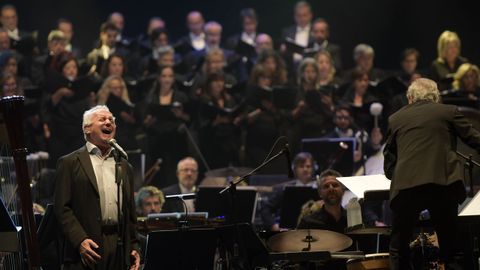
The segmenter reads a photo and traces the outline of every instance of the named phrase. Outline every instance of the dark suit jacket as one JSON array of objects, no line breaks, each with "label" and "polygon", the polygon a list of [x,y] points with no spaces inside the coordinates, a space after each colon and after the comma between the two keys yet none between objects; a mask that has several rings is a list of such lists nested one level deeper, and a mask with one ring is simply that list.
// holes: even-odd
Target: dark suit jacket
[{"label": "dark suit jacket", "polygon": [[[78,247],[83,240],[89,238],[99,245],[99,254],[103,257],[103,248],[101,226],[102,226],[100,200],[97,182],[91,161],[86,146],[85,146],[63,157],[58,160],[55,193],[55,201],[54,205],[55,213],[65,238],[64,261],[76,263],[80,261],[79,251]],[[122,160],[122,170],[124,174],[124,202],[128,203],[125,208],[124,217],[126,225],[124,230],[125,248],[125,263],[130,264],[130,254],[133,249],[139,250],[136,235],[136,217],[133,190],[133,170],[126,160]]]},{"label": "dark suit jacket", "polygon": [[[425,101],[419,101],[404,107],[389,117],[389,126],[386,137],[384,169],[387,177],[392,180],[390,190],[390,199],[393,200],[400,190],[431,183],[446,186],[458,181],[463,181],[462,166],[455,151],[458,137],[465,143],[480,152],[480,134],[453,105],[446,105]],[[465,197],[464,190],[462,194],[458,194],[458,200],[462,202]]]},{"label": "dark suit jacket", "polygon": [[[296,25],[293,25],[283,29],[281,35],[281,42],[283,42],[287,37],[292,39],[295,40],[296,31],[297,27]],[[311,34],[309,37],[308,44],[313,43],[313,37]]]}]

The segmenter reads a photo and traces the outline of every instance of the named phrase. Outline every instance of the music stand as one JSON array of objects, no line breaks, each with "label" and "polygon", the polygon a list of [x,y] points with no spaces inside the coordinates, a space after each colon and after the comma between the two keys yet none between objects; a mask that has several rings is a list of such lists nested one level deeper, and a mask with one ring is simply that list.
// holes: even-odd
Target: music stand
[{"label": "music stand", "polygon": [[355,138],[349,137],[347,138],[318,138],[302,139],[302,151],[308,152],[312,154],[318,165],[318,171],[322,171],[326,169],[333,169],[339,172],[343,175],[352,175],[354,172],[354,151],[356,147],[356,142]]},{"label": "music stand", "polygon": [[302,207],[307,201],[312,200],[316,201],[320,199],[318,192],[316,188],[309,187],[293,186],[285,186],[283,193],[283,197],[282,202],[280,213],[280,221],[279,225],[283,228],[296,228],[299,215]]},{"label": "music stand", "polygon": [[[208,212],[210,218],[219,217],[225,217],[227,222],[228,223],[232,223],[232,216],[230,204],[230,193],[220,194],[219,193],[224,187],[210,187],[206,186],[204,187],[200,187],[197,193],[196,206],[195,205],[196,211],[203,212]],[[258,193],[254,187],[238,187],[236,195],[236,199],[240,207],[237,207],[235,215],[238,222],[253,223],[255,215]]]},{"label": "music stand", "polygon": [[216,232],[213,228],[202,228],[200,229],[178,230],[163,230],[150,232],[147,237],[147,242],[145,254],[144,270],[169,269],[189,270],[192,269],[213,269],[215,256],[216,245],[217,241]]},{"label": "music stand", "polygon": [[[241,265],[240,269],[254,269],[259,266],[263,266],[265,267],[269,265],[269,253],[266,247],[255,232],[250,224],[244,223],[222,226],[217,228],[217,231],[221,246],[223,248],[222,252],[232,255],[235,249],[235,241],[238,246],[239,257],[241,261]],[[236,233],[238,233],[236,239],[234,239]]]}]

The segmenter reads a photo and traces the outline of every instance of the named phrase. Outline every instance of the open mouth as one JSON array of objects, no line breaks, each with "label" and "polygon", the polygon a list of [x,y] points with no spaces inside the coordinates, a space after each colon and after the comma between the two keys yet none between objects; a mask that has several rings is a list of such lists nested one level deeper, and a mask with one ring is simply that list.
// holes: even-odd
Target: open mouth
[{"label": "open mouth", "polygon": [[102,128],[102,133],[109,135],[113,132],[111,131],[113,130],[109,129],[104,128],[103,130]]}]

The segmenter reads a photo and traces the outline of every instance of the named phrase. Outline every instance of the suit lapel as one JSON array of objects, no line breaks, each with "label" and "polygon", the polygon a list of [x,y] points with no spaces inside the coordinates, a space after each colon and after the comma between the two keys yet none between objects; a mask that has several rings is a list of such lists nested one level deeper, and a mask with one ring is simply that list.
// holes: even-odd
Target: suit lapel
[{"label": "suit lapel", "polygon": [[93,168],[88,151],[87,151],[86,147],[83,147],[78,153],[78,157],[80,161],[80,163],[84,170],[86,174],[98,195],[99,195],[99,191],[98,189],[97,182]]}]

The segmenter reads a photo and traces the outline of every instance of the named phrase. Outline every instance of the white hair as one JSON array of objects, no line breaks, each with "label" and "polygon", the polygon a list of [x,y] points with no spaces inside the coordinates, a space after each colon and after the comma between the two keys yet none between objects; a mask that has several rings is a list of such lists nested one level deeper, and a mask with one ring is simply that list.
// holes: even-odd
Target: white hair
[{"label": "white hair", "polygon": [[180,171],[181,167],[183,164],[184,163],[188,161],[194,162],[197,166],[198,168],[198,164],[197,161],[192,157],[188,156],[180,160],[177,164],[177,171]]},{"label": "white hair", "polygon": [[354,48],[354,51],[353,55],[355,62],[360,56],[365,55],[370,55],[374,56],[374,48],[367,44],[359,44]]},{"label": "white hair", "polygon": [[98,105],[84,112],[83,116],[82,129],[84,133],[84,137],[86,141],[87,140],[87,136],[85,132],[85,128],[91,125],[93,116],[97,111],[106,111],[110,112],[109,108],[105,105]]},{"label": "white hair", "polygon": [[413,81],[409,87],[406,94],[408,99],[413,103],[419,101],[429,101],[437,103],[440,101],[440,94],[436,83],[432,80],[425,78],[420,78]]}]

